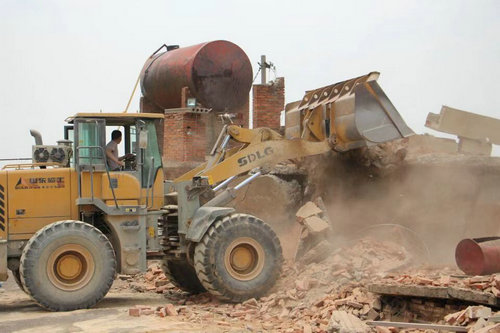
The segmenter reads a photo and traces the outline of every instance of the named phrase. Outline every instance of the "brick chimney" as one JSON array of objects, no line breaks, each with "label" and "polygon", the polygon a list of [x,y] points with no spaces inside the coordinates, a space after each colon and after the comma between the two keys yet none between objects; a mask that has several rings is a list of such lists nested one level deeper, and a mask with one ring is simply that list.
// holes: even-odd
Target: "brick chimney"
[{"label": "brick chimney", "polygon": [[253,85],[253,128],[264,127],[268,127],[272,129],[279,130],[280,128],[280,112],[284,110],[285,104],[285,82],[284,77],[279,77],[265,84],[257,84]]}]

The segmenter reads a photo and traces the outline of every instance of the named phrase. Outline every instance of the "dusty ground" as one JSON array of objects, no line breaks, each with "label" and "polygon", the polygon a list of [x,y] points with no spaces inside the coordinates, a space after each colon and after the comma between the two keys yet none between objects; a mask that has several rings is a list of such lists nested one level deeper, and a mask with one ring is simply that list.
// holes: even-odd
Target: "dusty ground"
[{"label": "dusty ground", "polygon": [[4,333],[11,332],[104,332],[211,332],[242,331],[241,327],[229,330],[227,326],[222,328],[214,324],[198,321],[186,322],[172,317],[162,318],[152,316],[132,317],[128,315],[128,309],[139,303],[153,307],[161,306],[170,300],[164,295],[149,293],[143,294],[124,290],[116,291],[112,290],[98,305],[91,309],[57,313],[46,311],[37,306],[24,292],[20,290],[13,279],[9,278],[0,289],[0,332]]},{"label": "dusty ground", "polygon": [[[294,265],[286,265],[281,278],[268,295],[258,300],[253,299],[241,304],[222,303],[207,294],[189,295],[167,283],[156,283],[166,279],[154,262],[146,274],[134,276],[118,276],[110,292],[97,306],[91,309],[60,313],[48,312],[38,307],[15,283],[11,277],[0,289],[0,332],[38,332],[42,329],[51,332],[158,332],[162,331],[177,332],[251,332],[267,331],[278,332],[325,332],[332,310],[344,310],[366,319],[369,312],[377,301],[375,296],[368,294],[363,285],[368,281],[384,275],[373,274],[386,264],[386,269],[407,266],[409,257],[402,247],[393,244],[362,240],[346,248],[330,251],[331,255],[320,262],[298,262]],[[129,309],[137,306],[150,307],[152,311],[171,303],[179,314],[163,318],[153,313],[136,317],[129,316]]]},{"label": "dusty ground", "polygon": [[[258,300],[253,299],[242,304],[230,304],[222,303],[207,294],[189,295],[166,283],[155,283],[165,279],[158,266],[153,263],[147,274],[134,276],[119,276],[107,296],[95,308],[62,313],[48,312],[38,307],[25,293],[20,290],[11,277],[0,289],[0,332],[83,332],[291,332],[326,332],[331,313],[336,310],[348,312],[364,320],[376,318],[381,312],[378,296],[367,292],[365,285],[386,276],[382,271],[406,267],[411,260],[411,256],[401,247],[396,244],[363,239],[342,249],[332,250],[329,256],[318,262],[299,261],[294,265],[286,265],[281,278],[268,295]],[[129,316],[129,309],[137,306],[151,308],[150,312],[171,303],[179,315],[162,317],[154,313],[143,314],[139,317]]]},{"label": "dusty ground", "polygon": [[[466,311],[468,304],[455,301],[451,304],[430,299],[393,298],[389,301],[367,290],[372,282],[389,283],[395,285],[446,286],[455,284],[461,287],[477,290],[478,286],[491,294],[500,282],[500,275],[488,278],[488,284],[484,285],[485,278],[457,279],[453,277],[461,273],[455,268],[435,267],[424,269],[414,267],[415,257],[398,244],[366,238],[333,250],[319,262],[303,262],[309,258],[307,254],[295,264],[285,266],[281,278],[267,296],[260,299],[252,299],[241,304],[222,303],[208,294],[189,295],[172,286],[166,279],[156,263],[152,263],[147,273],[134,276],[118,276],[110,292],[98,305],[91,309],[54,313],[39,308],[15,283],[11,277],[0,289],[0,332],[212,332],[328,332],[330,319],[334,313],[340,312],[354,316],[361,323],[372,320],[445,323],[444,318],[458,311]],[[425,332],[429,333],[438,331],[396,330],[387,331],[366,327],[365,332]],[[168,305],[174,309],[175,315],[160,316],[157,309]],[[477,319],[465,320],[462,314],[460,325],[472,327]],[[137,317],[130,315],[129,310],[135,308],[147,309]],[[357,333],[362,331],[353,330],[344,332]]]}]

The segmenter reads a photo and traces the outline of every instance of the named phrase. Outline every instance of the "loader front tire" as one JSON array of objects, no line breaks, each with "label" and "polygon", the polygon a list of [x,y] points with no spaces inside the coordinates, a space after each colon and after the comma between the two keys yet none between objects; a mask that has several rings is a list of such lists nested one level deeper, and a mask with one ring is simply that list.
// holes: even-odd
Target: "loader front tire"
[{"label": "loader front tire", "polygon": [[172,284],[182,290],[193,294],[197,294],[206,291],[202,284],[200,282],[196,274],[194,267],[185,261],[169,260],[164,260],[162,266],[163,271]]},{"label": "loader front tire", "polygon": [[281,246],[278,238],[272,229],[261,220],[253,216],[244,214],[233,214],[215,222],[208,230],[200,242],[196,245],[194,259],[196,272],[200,281],[207,291],[225,301],[240,302],[250,298],[258,298],[264,295],[275,283],[280,273],[283,260]]},{"label": "loader front tire", "polygon": [[104,234],[93,226],[83,222],[68,220],[48,225],[38,231],[29,241],[23,251],[20,263],[20,270],[21,280],[26,291],[40,306],[53,311],[67,311],[92,307],[102,299],[109,290],[113,282],[116,270],[116,263],[115,254],[111,244]]}]

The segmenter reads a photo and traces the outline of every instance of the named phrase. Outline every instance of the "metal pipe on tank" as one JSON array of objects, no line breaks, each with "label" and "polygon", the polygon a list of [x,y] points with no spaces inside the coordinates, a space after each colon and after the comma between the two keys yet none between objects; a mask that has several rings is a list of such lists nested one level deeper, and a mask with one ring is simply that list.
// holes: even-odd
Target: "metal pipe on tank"
[{"label": "metal pipe on tank", "polygon": [[455,255],[457,266],[465,273],[469,275],[486,275],[500,272],[500,237],[485,237],[487,238],[465,239],[459,242],[456,248]]},{"label": "metal pipe on tank", "polygon": [[186,86],[191,94],[203,107],[221,111],[238,107],[242,105],[247,101],[252,82],[252,68],[248,57],[240,47],[228,41],[218,40],[181,48],[171,49],[163,53],[155,54],[147,60],[141,72],[141,88],[143,96],[161,109],[178,108],[182,107],[182,91]]}]

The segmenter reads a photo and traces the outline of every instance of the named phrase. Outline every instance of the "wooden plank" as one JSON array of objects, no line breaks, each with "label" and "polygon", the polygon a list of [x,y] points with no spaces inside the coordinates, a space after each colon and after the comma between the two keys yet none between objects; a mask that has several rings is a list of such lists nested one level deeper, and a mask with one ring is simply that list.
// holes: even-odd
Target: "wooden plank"
[{"label": "wooden plank", "polygon": [[398,327],[401,328],[412,328],[424,330],[428,329],[439,330],[451,331],[458,332],[468,332],[468,328],[464,327],[449,325],[428,324],[416,323],[397,322],[381,321],[367,321],[366,324],[370,326]]}]

